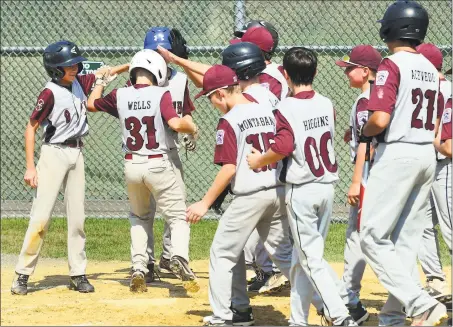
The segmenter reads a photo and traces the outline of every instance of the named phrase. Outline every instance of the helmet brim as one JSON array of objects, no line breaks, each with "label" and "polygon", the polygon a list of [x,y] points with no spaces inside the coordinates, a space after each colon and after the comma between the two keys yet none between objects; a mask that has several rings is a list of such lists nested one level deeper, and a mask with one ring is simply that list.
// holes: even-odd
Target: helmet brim
[{"label": "helmet brim", "polygon": [[48,64],[48,66],[53,67],[66,67],[74,65],[80,63],[84,61],[87,61],[87,58],[81,56],[77,56],[79,57],[72,58],[69,60],[63,63],[55,64]]}]

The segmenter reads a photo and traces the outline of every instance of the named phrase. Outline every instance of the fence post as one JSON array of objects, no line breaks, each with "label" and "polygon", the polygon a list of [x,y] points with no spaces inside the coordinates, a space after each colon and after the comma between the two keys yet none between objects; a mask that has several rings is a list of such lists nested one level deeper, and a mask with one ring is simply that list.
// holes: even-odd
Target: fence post
[{"label": "fence post", "polygon": [[235,0],[235,4],[234,8],[235,14],[235,30],[241,30],[245,23],[245,0]]}]

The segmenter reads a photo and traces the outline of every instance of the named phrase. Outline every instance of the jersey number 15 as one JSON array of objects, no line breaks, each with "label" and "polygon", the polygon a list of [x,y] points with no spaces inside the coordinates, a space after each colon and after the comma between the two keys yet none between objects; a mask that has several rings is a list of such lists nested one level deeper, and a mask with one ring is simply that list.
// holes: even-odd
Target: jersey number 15
[{"label": "jersey number 15", "polygon": [[[269,148],[270,150],[271,145],[270,141],[274,139],[274,133],[270,132],[266,132],[268,133],[252,134],[248,135],[246,138],[246,142],[247,144],[251,144],[253,148],[254,148],[262,153],[263,153],[263,148],[262,150],[261,143],[262,143],[264,148],[264,152],[266,152]],[[254,169],[254,172],[258,172],[270,170],[278,168],[277,167],[277,163],[275,163],[265,166],[260,169]]]}]

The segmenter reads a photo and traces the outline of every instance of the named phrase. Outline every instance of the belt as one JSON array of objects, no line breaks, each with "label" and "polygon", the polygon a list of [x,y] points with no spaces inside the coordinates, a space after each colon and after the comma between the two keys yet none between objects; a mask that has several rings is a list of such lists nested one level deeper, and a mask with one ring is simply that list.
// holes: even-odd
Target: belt
[{"label": "belt", "polygon": [[83,146],[83,142],[80,138],[78,139],[69,139],[59,144],[66,146],[76,148],[82,147]]},{"label": "belt", "polygon": [[[147,158],[150,159],[159,158],[163,158],[163,155],[161,154],[158,154],[154,155],[148,155]],[[133,155],[132,153],[129,153],[125,154],[125,159],[127,160],[131,160],[133,159]]]}]

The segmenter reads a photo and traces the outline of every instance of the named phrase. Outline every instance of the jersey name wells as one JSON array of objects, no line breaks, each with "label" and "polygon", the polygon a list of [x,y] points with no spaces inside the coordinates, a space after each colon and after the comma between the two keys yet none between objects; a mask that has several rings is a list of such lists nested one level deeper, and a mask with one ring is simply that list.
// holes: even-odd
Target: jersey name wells
[{"label": "jersey name wells", "polygon": [[138,110],[147,109],[151,109],[151,101],[128,101],[128,109],[131,110]]}]

